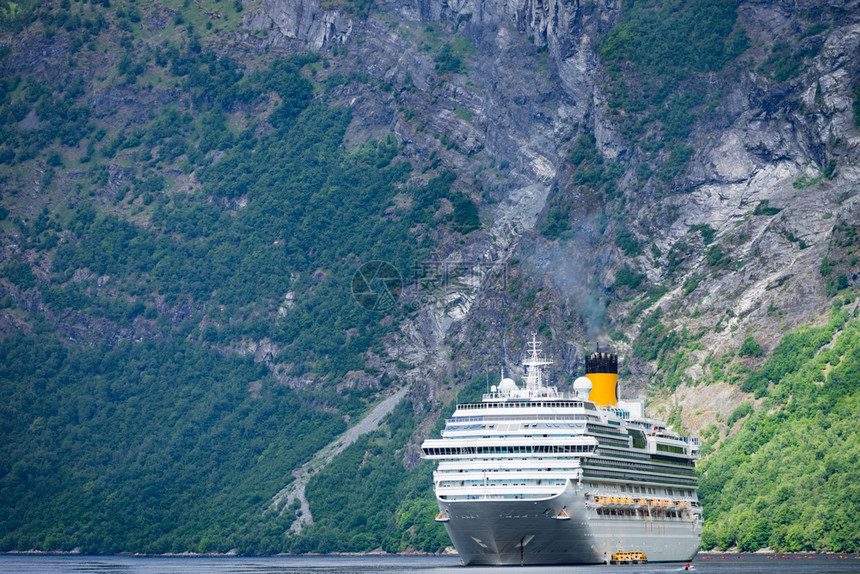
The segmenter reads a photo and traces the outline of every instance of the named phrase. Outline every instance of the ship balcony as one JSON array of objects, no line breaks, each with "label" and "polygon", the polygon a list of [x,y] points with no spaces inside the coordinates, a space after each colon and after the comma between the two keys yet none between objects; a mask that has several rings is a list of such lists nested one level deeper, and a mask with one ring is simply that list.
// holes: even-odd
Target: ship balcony
[{"label": "ship balcony", "polygon": [[562,477],[550,479],[546,478],[542,479],[525,479],[513,480],[499,479],[483,481],[479,480],[469,481],[457,481],[441,480],[435,483],[437,490],[458,489],[464,488],[473,490],[486,488],[497,489],[511,488],[517,491],[521,491],[525,489],[533,490],[542,492],[546,490],[556,490],[560,487],[564,487],[567,479]]},{"label": "ship balcony", "polygon": [[435,471],[432,476],[435,484],[481,484],[485,482],[526,484],[539,486],[557,481],[563,481],[569,479],[573,481],[578,480],[581,474],[578,469],[564,469],[560,468],[549,471],[544,470],[540,471],[536,470],[523,471],[467,472],[460,473]]},{"label": "ship balcony", "polygon": [[592,453],[598,444],[595,438],[576,435],[551,435],[547,434],[540,436],[491,436],[467,439],[427,439],[422,444],[422,456],[426,459],[437,460],[480,457],[485,458],[508,458],[513,456],[583,455]]},{"label": "ship balcony", "polygon": [[566,482],[562,481],[557,484],[550,484],[539,486],[527,486],[512,484],[495,484],[491,483],[474,486],[437,486],[435,490],[436,496],[443,500],[521,500],[550,498],[559,494],[564,491]]},{"label": "ship balcony", "polygon": [[521,464],[497,465],[489,465],[484,461],[477,461],[469,465],[441,465],[434,472],[434,477],[447,477],[461,479],[471,479],[478,477],[514,476],[528,478],[543,478],[561,476],[577,478],[583,473],[579,461],[557,460],[541,460],[539,461],[513,461]]},{"label": "ship balcony", "polygon": [[559,468],[579,468],[584,460],[578,455],[559,454],[551,455],[544,454],[540,456],[530,455],[519,455],[497,456],[493,458],[475,457],[454,459],[450,458],[440,460],[437,470],[444,471],[495,470],[513,470]]},{"label": "ship balcony", "polygon": [[526,438],[531,439],[535,437],[561,439],[578,438],[586,435],[587,431],[583,424],[583,428],[569,427],[549,427],[545,428],[541,427],[529,428],[524,425],[520,428],[507,430],[490,428],[486,429],[482,428],[446,428],[440,433],[443,439],[475,440],[485,438],[502,438],[506,440],[517,438]]}]

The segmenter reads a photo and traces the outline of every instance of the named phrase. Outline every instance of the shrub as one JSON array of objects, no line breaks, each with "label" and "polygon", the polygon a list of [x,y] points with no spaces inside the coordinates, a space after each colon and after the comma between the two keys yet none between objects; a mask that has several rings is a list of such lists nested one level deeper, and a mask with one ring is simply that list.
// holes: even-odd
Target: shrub
[{"label": "shrub", "polygon": [[743,342],[738,352],[739,356],[756,357],[761,357],[763,354],[763,348],[752,336],[748,336]]},{"label": "shrub", "polygon": [[744,402],[744,403],[740,405],[732,412],[728,418],[726,423],[728,427],[732,427],[734,423],[748,415],[752,413],[753,411],[752,405],[748,402]]},{"label": "shrub", "polygon": [[616,232],[616,243],[626,256],[633,257],[643,254],[642,245],[635,237],[625,226],[620,226]]},{"label": "shrub", "polygon": [[560,207],[553,207],[547,211],[545,216],[538,226],[540,232],[549,240],[555,240],[564,232],[571,228],[568,213],[566,210]]},{"label": "shrub", "polygon": [[617,271],[615,285],[617,287],[627,287],[633,290],[637,289],[646,277],[644,274],[634,272],[625,267]]}]

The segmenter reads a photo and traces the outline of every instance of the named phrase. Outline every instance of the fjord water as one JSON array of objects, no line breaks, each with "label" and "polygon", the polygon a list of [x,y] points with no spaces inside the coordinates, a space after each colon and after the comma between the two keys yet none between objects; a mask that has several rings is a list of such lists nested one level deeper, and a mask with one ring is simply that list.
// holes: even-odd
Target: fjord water
[{"label": "fjord water", "polygon": [[[317,556],[255,558],[239,557],[171,557],[4,555],[0,557],[0,574],[301,574],[305,573],[322,574],[444,574],[458,572],[465,574],[486,574],[502,570],[525,574],[554,574],[569,573],[582,574],[613,573],[666,574],[686,571],[683,563],[609,566],[507,567],[462,567],[457,557]],[[823,555],[781,556],[742,555],[738,556],[707,556],[696,559],[692,564],[692,572],[721,574],[734,573],[751,574],[780,573],[791,574],[860,573],[860,558],[852,556],[827,556]]]}]

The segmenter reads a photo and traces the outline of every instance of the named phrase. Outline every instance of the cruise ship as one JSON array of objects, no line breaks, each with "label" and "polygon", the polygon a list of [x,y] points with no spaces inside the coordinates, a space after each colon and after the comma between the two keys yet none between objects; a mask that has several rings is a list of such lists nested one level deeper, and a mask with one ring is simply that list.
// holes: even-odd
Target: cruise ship
[{"label": "cruise ship", "polygon": [[642,403],[618,401],[616,354],[596,352],[586,357],[586,375],[575,380],[572,395],[545,384],[545,371],[551,364],[533,335],[522,364],[524,371],[521,383],[503,377],[498,386],[491,387],[480,402],[459,404],[438,439],[427,439],[422,445],[423,458],[439,461],[433,479],[439,510],[435,520],[443,523],[464,565],[527,565],[611,563],[630,556],[649,562],[689,561],[696,555],[701,542],[702,512],[698,501],[695,465],[699,450],[699,440],[680,436],[661,422],[644,417]]}]

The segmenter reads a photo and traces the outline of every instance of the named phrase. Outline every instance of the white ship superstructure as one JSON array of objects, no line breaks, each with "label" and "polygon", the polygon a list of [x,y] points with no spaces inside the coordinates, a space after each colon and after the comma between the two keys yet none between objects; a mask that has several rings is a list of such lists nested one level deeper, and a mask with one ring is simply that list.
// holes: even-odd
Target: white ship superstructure
[{"label": "white ship superstructure", "polygon": [[617,401],[617,357],[608,353],[595,353],[586,358],[586,376],[576,379],[572,396],[544,384],[545,369],[553,363],[540,352],[540,345],[533,337],[523,362],[524,376],[521,385],[506,377],[479,402],[460,404],[446,424],[441,439],[428,439],[422,444],[423,457],[440,462],[433,478],[440,511],[436,519],[444,524],[465,565],[608,563],[616,552],[642,552],[651,561],[689,561],[699,549],[702,524],[694,462],[698,455],[699,441],[680,436],[663,423],[643,417],[641,404]]}]

